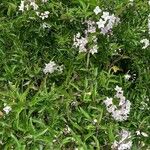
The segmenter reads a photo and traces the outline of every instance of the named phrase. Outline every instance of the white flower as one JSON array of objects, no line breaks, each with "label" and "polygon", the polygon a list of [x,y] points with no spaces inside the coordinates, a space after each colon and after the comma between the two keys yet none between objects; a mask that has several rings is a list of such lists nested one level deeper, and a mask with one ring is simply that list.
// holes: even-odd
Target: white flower
[{"label": "white flower", "polygon": [[145,137],[149,137],[147,133],[143,132],[141,132],[141,136],[142,135]]},{"label": "white flower", "polygon": [[49,15],[50,12],[48,11],[43,12],[46,14],[44,15]]},{"label": "white flower", "polygon": [[97,22],[95,23],[97,24],[99,29],[102,28],[104,28],[106,21],[101,19]]},{"label": "white flower", "polygon": [[33,9],[36,10],[38,9],[38,5],[33,1],[34,2],[30,2],[30,6],[33,6]]},{"label": "white flower", "polygon": [[122,88],[117,85],[115,88],[115,91],[118,93],[123,93],[123,92]]},{"label": "white flower", "polygon": [[104,103],[107,107],[113,104],[113,98],[109,98],[107,97],[105,101],[104,102]]},{"label": "white flower", "polygon": [[149,6],[150,4],[150,0],[148,2]]},{"label": "white flower", "polygon": [[127,80],[128,81],[131,77],[131,75],[127,74],[124,75],[125,80]]},{"label": "white flower", "polygon": [[94,126],[97,122],[97,119],[94,119],[93,122]]},{"label": "white flower", "polygon": [[94,10],[94,12],[96,15],[100,13],[102,10],[98,7],[100,6],[96,6]]},{"label": "white flower", "polygon": [[141,135],[141,132],[140,131],[136,131],[137,136],[138,135]]},{"label": "white flower", "polygon": [[63,68],[63,66],[58,66],[54,61],[50,61],[48,64],[44,64],[46,65],[44,69],[43,70],[43,71],[45,74],[50,73],[50,74],[54,72],[54,71],[58,71],[62,72]]},{"label": "white flower", "polygon": [[121,92],[116,92],[115,96],[113,96],[121,100],[122,99],[124,99],[123,92],[124,91],[119,91]]},{"label": "white flower", "polygon": [[3,111],[7,114],[13,109],[9,106],[6,106],[6,104],[4,104],[5,108],[4,106]]},{"label": "white flower", "polygon": [[24,5],[24,1],[21,1],[21,3],[19,7],[19,10],[23,12],[25,7]]},{"label": "white flower", "polygon": [[103,12],[103,15],[101,16],[106,22],[109,18],[110,20],[110,17],[109,12]]},{"label": "white flower", "polygon": [[90,48],[90,53],[93,54],[97,53],[98,51],[98,46],[96,45],[95,44],[91,50]]},{"label": "white flower", "polygon": [[48,73],[53,73],[56,69],[57,67],[55,66],[57,66],[55,62],[54,61],[50,61],[48,64],[44,64],[46,65],[43,71],[45,74]]},{"label": "white flower", "polygon": [[145,45],[142,47],[142,49],[146,49],[150,44],[150,43],[148,39],[142,39],[144,40],[139,41]]},{"label": "white flower", "polygon": [[82,35],[78,32],[76,36],[76,38],[80,38],[81,36]]}]

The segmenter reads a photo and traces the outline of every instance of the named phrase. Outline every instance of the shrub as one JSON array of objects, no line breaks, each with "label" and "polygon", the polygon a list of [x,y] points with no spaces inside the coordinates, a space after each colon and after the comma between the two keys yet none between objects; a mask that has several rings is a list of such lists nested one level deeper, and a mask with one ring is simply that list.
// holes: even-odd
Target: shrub
[{"label": "shrub", "polygon": [[41,150],[60,149],[75,149],[84,150],[101,149],[105,150],[112,149],[120,150],[131,149],[135,150],[139,149],[148,150],[150,147],[149,135],[150,133],[149,118],[150,108],[149,104],[150,89],[150,70],[149,66],[150,62],[150,44],[149,40],[150,32],[150,19],[149,6],[148,2],[137,0],[133,1],[129,0],[111,0],[107,1],[101,0],[45,0],[2,0],[0,4],[0,94],[0,145],[1,149],[13,149],[20,150],[37,149]]}]

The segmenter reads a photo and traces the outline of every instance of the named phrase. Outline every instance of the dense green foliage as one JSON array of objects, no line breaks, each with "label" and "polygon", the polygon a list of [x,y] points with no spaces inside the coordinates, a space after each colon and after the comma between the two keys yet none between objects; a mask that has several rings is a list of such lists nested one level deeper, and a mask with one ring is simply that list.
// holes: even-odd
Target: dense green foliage
[{"label": "dense green foliage", "polygon": [[[37,2],[39,9],[44,11],[48,10],[50,13],[48,18],[44,20],[38,17],[33,9],[23,12],[19,11],[20,0],[0,0],[0,141],[0,149],[32,150],[51,150],[68,149],[72,150],[76,148],[80,150],[89,150],[96,149],[109,150],[117,136],[117,132],[124,128],[132,132],[133,150],[145,150],[150,148],[150,141],[148,137],[138,136],[134,133],[138,130],[150,134],[150,103],[148,100],[150,97],[150,48],[143,49],[140,40],[149,37],[147,26],[148,15],[150,12],[150,7],[146,1],[139,0],[135,0],[134,5],[129,5],[129,0],[50,0],[46,3]],[[78,49],[73,46],[73,36],[79,32],[84,32],[85,26],[81,23],[88,18],[98,20],[98,16],[95,15],[93,11],[96,6],[113,13],[120,18],[120,22],[113,30],[113,36],[101,35],[97,29],[98,45],[98,53],[93,55],[78,52]],[[103,101],[108,97],[112,97],[116,85],[122,87],[126,98],[130,100],[131,104],[131,111],[127,120],[122,122],[115,121],[107,111]],[[63,73],[43,74],[44,65],[53,59],[58,64],[64,66]],[[12,110],[7,114],[3,111],[4,103],[11,106]],[[130,69],[131,79],[126,82],[124,76]],[[41,27],[44,21],[49,28]],[[114,55],[115,50],[122,50]],[[144,108],[140,108],[144,102]],[[97,119],[96,124],[93,119]]]}]

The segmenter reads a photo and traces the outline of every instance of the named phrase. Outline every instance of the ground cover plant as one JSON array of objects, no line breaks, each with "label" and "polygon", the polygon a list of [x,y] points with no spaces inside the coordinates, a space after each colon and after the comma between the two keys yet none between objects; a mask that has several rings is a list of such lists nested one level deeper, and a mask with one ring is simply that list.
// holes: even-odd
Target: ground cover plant
[{"label": "ground cover plant", "polygon": [[88,150],[149,150],[150,148],[150,80],[150,1],[146,0],[42,0],[0,0],[0,149],[5,150]]}]

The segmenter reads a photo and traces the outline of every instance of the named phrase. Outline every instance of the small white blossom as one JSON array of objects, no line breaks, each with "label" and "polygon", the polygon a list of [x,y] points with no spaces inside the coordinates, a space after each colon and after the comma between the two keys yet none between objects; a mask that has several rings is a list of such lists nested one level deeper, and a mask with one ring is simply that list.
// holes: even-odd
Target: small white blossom
[{"label": "small white blossom", "polygon": [[8,113],[13,109],[11,107],[6,105],[7,104],[4,104],[5,108],[4,106],[3,110],[6,114],[10,114]]},{"label": "small white blossom", "polygon": [[93,122],[94,126],[97,122],[97,119],[94,119]]},{"label": "small white blossom", "polygon": [[113,104],[113,98],[109,98],[107,97],[105,101],[104,102],[104,103],[107,107]]},{"label": "small white blossom", "polygon": [[110,17],[109,12],[103,12],[103,15],[101,17],[106,21],[110,19]]},{"label": "small white blossom", "polygon": [[127,74],[124,75],[125,80],[127,80],[128,81],[131,77],[131,75]]},{"label": "small white blossom", "polygon": [[95,44],[92,48],[92,50],[91,48],[89,52],[92,54],[98,53],[98,46],[96,45]]},{"label": "small white blossom", "polygon": [[100,6],[96,6],[94,10],[94,12],[96,15],[100,13],[102,10],[98,7]]},{"label": "small white blossom", "polygon": [[95,23],[97,24],[99,29],[104,28],[106,21],[101,19],[100,18],[98,22]]},{"label": "small white blossom", "polygon": [[22,11],[23,12],[25,7],[24,2],[25,1],[21,1],[21,3],[19,7],[19,11]]},{"label": "small white blossom", "polygon": [[145,45],[142,47],[142,49],[146,49],[150,44],[150,43],[148,39],[142,39],[144,40],[139,41]]},{"label": "small white blossom", "polygon": [[141,132],[140,131],[136,131],[137,136],[138,135],[141,135]]},{"label": "small white blossom", "polygon": [[38,9],[38,5],[33,1],[34,2],[30,2],[30,6],[34,7],[33,8],[33,10],[37,10]]},{"label": "small white blossom", "polygon": [[115,88],[115,91],[118,93],[123,93],[123,92],[122,88],[117,85]]},{"label": "small white blossom", "polygon": [[62,73],[62,68],[63,70],[62,66],[58,66],[54,61],[50,61],[48,64],[44,64],[46,65],[44,69],[43,70],[43,71],[45,74],[50,73],[50,74],[54,72],[55,71],[61,71]]},{"label": "small white blossom", "polygon": [[143,132],[141,132],[141,135],[145,137],[149,137],[147,133]]}]

